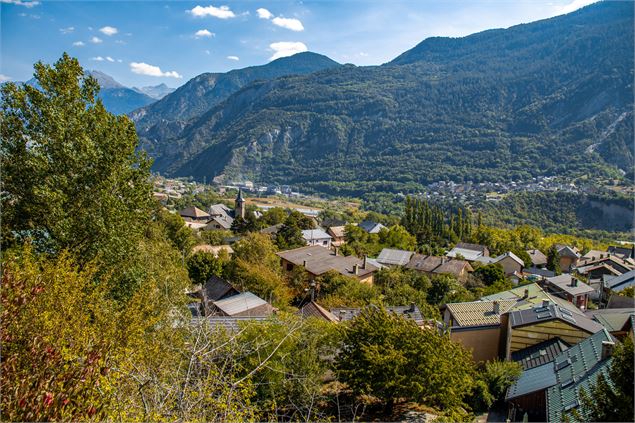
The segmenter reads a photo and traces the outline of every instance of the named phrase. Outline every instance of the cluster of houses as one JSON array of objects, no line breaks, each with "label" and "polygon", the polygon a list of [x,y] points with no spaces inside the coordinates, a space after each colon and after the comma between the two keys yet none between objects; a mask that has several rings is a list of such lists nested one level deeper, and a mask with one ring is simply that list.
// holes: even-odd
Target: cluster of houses
[{"label": "cluster of houses", "polygon": [[[344,225],[332,225],[303,231],[306,246],[277,253],[283,271],[292,272],[300,266],[314,279],[328,272],[334,272],[372,285],[374,276],[381,268],[399,266],[429,275],[449,274],[464,282],[478,265],[499,263],[506,275],[518,284],[512,289],[483,297],[476,301],[444,304],[441,308],[442,322],[425,320],[416,304],[389,307],[389,311],[412,320],[422,329],[435,330],[447,333],[452,341],[465,345],[477,362],[499,359],[517,361],[523,368],[521,376],[505,393],[509,421],[561,421],[581,403],[580,392],[595,382],[599,374],[607,374],[615,345],[626,337],[633,337],[633,324],[635,320],[635,303],[632,297],[615,295],[619,291],[635,286],[635,247],[611,247],[606,251],[592,251],[582,254],[574,246],[556,245],[560,275],[546,269],[547,256],[536,248],[526,251],[532,263],[526,263],[511,251],[492,257],[487,246],[460,242],[443,256],[424,255],[412,251],[384,248],[376,258],[345,256],[339,253],[339,248],[345,241]],[[242,320],[266,320],[278,311],[269,302],[250,292],[242,292],[229,282],[213,276],[202,286],[190,295],[197,299],[190,306],[194,319],[236,331]],[[244,199],[239,191],[234,212],[222,204],[211,206],[207,213],[193,207],[180,212],[191,227],[196,224],[229,229],[233,218],[244,214]],[[319,318],[333,323],[346,322],[362,312],[362,308],[339,308],[328,310],[312,300],[306,302],[297,313],[303,317]],[[383,229],[383,225],[373,222],[363,222],[358,225],[369,233],[377,233]],[[263,233],[275,234],[281,225],[264,228]],[[231,253],[230,246],[208,247],[216,250],[226,248]]]},{"label": "cluster of houses", "polygon": [[246,211],[246,202],[242,194],[242,190],[239,190],[238,194],[235,200],[235,207],[233,210],[224,204],[216,204],[209,206],[207,212],[202,210],[195,206],[191,206],[179,211],[179,215],[184,219],[186,225],[192,229],[201,230],[230,230],[232,226],[234,219],[238,217],[244,218]]}]

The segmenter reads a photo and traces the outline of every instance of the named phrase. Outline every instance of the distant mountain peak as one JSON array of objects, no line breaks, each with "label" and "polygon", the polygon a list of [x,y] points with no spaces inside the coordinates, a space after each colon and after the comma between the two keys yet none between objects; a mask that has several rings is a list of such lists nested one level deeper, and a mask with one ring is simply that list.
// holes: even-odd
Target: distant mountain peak
[{"label": "distant mountain peak", "polygon": [[102,89],[121,88],[127,88],[118,82],[111,76],[101,71],[97,70],[87,70],[85,73],[92,76],[97,80],[99,84]]}]

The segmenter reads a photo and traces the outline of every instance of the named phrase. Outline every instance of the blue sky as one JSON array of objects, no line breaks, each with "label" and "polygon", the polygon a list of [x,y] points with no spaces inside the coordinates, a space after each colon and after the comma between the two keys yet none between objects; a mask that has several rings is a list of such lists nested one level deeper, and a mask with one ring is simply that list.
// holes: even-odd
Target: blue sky
[{"label": "blue sky", "polygon": [[142,86],[163,83],[175,87],[204,72],[223,72],[233,69],[266,63],[274,58],[305,50],[324,54],[339,62],[370,65],[385,63],[429,36],[462,36],[487,29],[501,28],[567,13],[590,3],[595,0],[380,0],[255,1],[66,1],[0,0],[0,80],[27,80],[32,76],[32,64],[38,60],[52,63],[65,51],[78,58],[85,68],[101,70],[127,86]]}]

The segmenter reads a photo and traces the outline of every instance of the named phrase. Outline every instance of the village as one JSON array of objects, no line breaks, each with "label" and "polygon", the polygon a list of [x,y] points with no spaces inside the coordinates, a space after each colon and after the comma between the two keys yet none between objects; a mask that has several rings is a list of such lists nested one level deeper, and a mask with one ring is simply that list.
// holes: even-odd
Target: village
[{"label": "village", "polygon": [[[300,231],[304,246],[276,252],[282,272],[289,275],[301,268],[309,278],[308,295],[297,306],[297,314],[305,318],[316,318],[335,324],[348,321],[363,312],[364,307],[326,307],[314,299],[320,278],[333,272],[372,287],[379,272],[397,268],[430,276],[448,275],[459,284],[468,285],[480,268],[496,266],[513,288],[483,296],[474,301],[442,303],[438,307],[438,319],[426,319],[415,303],[386,305],[387,311],[413,321],[423,330],[438,331],[469,350],[475,362],[502,360],[519,362],[523,373],[505,392],[505,417],[509,421],[558,421],[581,404],[580,392],[595,382],[599,374],[607,374],[614,346],[627,337],[633,338],[635,300],[631,292],[635,286],[635,245],[613,245],[605,251],[593,250],[581,251],[573,245],[554,244],[548,252],[534,248],[525,251],[522,259],[510,250],[494,256],[487,245],[459,242],[441,254],[425,254],[412,250],[383,248],[376,257],[341,253],[347,248],[347,222],[322,219],[313,212],[305,216],[313,227]],[[267,299],[241,289],[230,280],[213,275],[189,294],[194,299],[189,305],[195,325],[204,322],[236,331],[244,321],[261,321],[274,318],[278,309]],[[243,191],[238,190],[233,209],[224,204],[212,204],[205,210],[191,206],[178,211],[186,226],[196,231],[230,231],[238,220],[245,220],[248,212]],[[234,234],[215,245],[201,244],[193,247],[193,254],[202,253],[232,255],[234,243],[240,242],[240,235]],[[389,229],[381,223],[365,220],[353,225],[368,235],[386,234]],[[260,229],[259,233],[275,238],[285,225],[280,223]],[[252,215],[257,219],[262,217],[264,210],[253,210]]]}]

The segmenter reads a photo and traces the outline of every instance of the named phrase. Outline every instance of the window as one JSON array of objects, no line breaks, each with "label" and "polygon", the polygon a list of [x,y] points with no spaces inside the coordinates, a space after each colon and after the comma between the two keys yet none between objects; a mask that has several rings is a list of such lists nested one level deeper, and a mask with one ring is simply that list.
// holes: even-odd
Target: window
[{"label": "window", "polygon": [[326,246],[328,245],[328,241],[323,241],[323,245]]},{"label": "window", "polygon": [[286,269],[287,271],[291,271],[293,268],[293,264],[291,263],[287,263],[286,265]]}]

